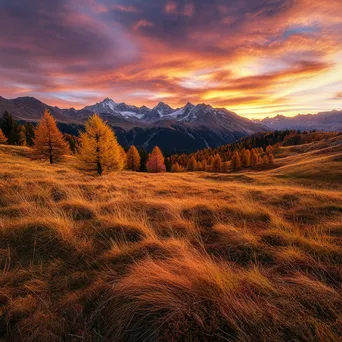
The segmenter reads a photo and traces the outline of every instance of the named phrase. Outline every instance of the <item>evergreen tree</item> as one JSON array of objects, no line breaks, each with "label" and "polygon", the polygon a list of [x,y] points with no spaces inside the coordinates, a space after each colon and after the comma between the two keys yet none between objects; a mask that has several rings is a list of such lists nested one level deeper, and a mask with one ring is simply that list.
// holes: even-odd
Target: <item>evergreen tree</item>
[{"label": "evergreen tree", "polygon": [[236,150],[233,155],[231,162],[231,167],[233,171],[235,171],[241,169],[241,162],[240,155],[238,150]]},{"label": "evergreen tree", "polygon": [[70,153],[70,151],[67,142],[63,138],[63,134],[57,129],[56,122],[52,115],[46,110],[43,116],[35,130],[34,149],[34,157],[41,160],[49,160],[50,164],[52,164],[61,161],[65,155]]},{"label": "evergreen tree", "polygon": [[140,169],[141,172],[145,172],[147,171],[146,166],[147,161],[148,157],[148,154],[146,150],[144,149],[139,148],[139,154],[141,158]]},{"label": "evergreen tree", "polygon": [[12,145],[17,144],[18,133],[17,130],[18,126],[17,122],[13,117],[11,114],[6,111],[5,111],[3,115],[0,123],[0,127],[2,130],[4,135],[6,136],[8,144]]},{"label": "evergreen tree", "polygon": [[127,153],[127,168],[130,170],[135,171],[139,171],[141,162],[141,158],[137,149],[134,145],[132,145]]},{"label": "evergreen tree", "polygon": [[115,135],[112,129],[101,119],[99,115],[95,114],[89,118],[85,125],[85,132],[80,132],[80,146],[78,154],[78,157],[81,162],[82,167],[90,171],[95,171],[98,175],[102,175],[104,173],[112,171],[123,170],[125,161],[123,158],[122,148],[118,143]]},{"label": "evergreen tree", "polygon": [[25,129],[26,141],[26,145],[29,146],[33,146],[34,142],[35,135],[34,132],[34,126],[29,122],[28,122],[24,124]]},{"label": "evergreen tree", "polygon": [[69,144],[70,149],[73,154],[76,154],[79,143],[78,141],[79,139],[75,136],[68,134],[64,134],[64,138]]},{"label": "evergreen tree", "polygon": [[164,157],[161,151],[157,145],[153,150],[151,154],[149,154],[146,166],[148,172],[157,173],[162,172],[166,172],[166,169],[164,161]]},{"label": "evergreen tree", "polygon": [[7,142],[7,138],[6,137],[3,133],[0,127],[0,144],[5,144]]},{"label": "evergreen tree", "polygon": [[25,146],[27,145],[26,140],[26,130],[25,126],[21,125],[22,126],[18,126],[18,128],[17,133],[18,131],[17,144],[20,146]]}]

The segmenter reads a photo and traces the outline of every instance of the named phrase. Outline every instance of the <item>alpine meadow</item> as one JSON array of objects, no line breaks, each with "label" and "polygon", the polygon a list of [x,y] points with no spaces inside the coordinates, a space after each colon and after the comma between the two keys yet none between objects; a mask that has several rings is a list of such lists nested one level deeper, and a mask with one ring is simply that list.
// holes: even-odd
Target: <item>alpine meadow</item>
[{"label": "alpine meadow", "polygon": [[0,4],[0,142],[0,342],[342,342],[342,326],[342,9],[340,0],[249,0],[243,1],[221,0],[66,0],[44,1],[2,0]]}]

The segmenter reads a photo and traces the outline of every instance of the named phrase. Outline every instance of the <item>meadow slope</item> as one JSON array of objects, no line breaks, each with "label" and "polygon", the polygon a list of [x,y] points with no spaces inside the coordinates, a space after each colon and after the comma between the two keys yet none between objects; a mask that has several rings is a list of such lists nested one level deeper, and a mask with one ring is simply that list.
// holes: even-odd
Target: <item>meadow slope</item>
[{"label": "meadow slope", "polygon": [[330,140],[299,146],[281,147],[276,152],[276,166],[270,170],[218,174],[204,173],[156,174],[121,172],[99,177],[83,174],[74,167],[75,161],[71,156],[66,163],[52,166],[30,160],[28,148],[0,146],[0,341],[241,341],[342,341],[342,136]]}]

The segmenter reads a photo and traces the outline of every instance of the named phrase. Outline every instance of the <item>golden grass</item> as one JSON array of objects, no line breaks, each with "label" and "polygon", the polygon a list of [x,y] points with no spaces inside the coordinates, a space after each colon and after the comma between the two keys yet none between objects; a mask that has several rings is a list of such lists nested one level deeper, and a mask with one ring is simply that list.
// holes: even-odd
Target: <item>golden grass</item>
[{"label": "golden grass", "polygon": [[29,159],[29,149],[1,145],[0,153],[0,341],[219,341],[340,341],[342,337],[342,198],[340,177],[342,168],[341,147],[336,136],[330,141],[310,144],[300,147],[282,147],[277,152],[276,168],[271,170],[224,174],[195,173],[187,174],[154,174],[123,172],[97,177],[77,172],[72,156],[63,164],[50,166]]}]

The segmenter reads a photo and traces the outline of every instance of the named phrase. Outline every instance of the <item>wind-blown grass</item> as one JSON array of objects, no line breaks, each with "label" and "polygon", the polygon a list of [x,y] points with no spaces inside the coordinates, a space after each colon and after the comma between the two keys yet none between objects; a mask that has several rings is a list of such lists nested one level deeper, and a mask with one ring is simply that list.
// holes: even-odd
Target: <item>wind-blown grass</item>
[{"label": "wind-blown grass", "polygon": [[[286,155],[273,170],[221,175],[204,173],[178,174],[114,173],[100,178],[82,174],[75,168],[72,156],[63,164],[53,166],[29,160],[27,148],[0,146],[0,341],[203,341],[340,341],[342,337],[342,201],[341,184],[335,181],[342,169],[341,148],[311,145],[306,147],[307,152],[295,151],[289,147],[281,148],[277,153]],[[320,161],[329,169],[328,177],[318,176]],[[314,182],[307,172],[313,170]]]}]

